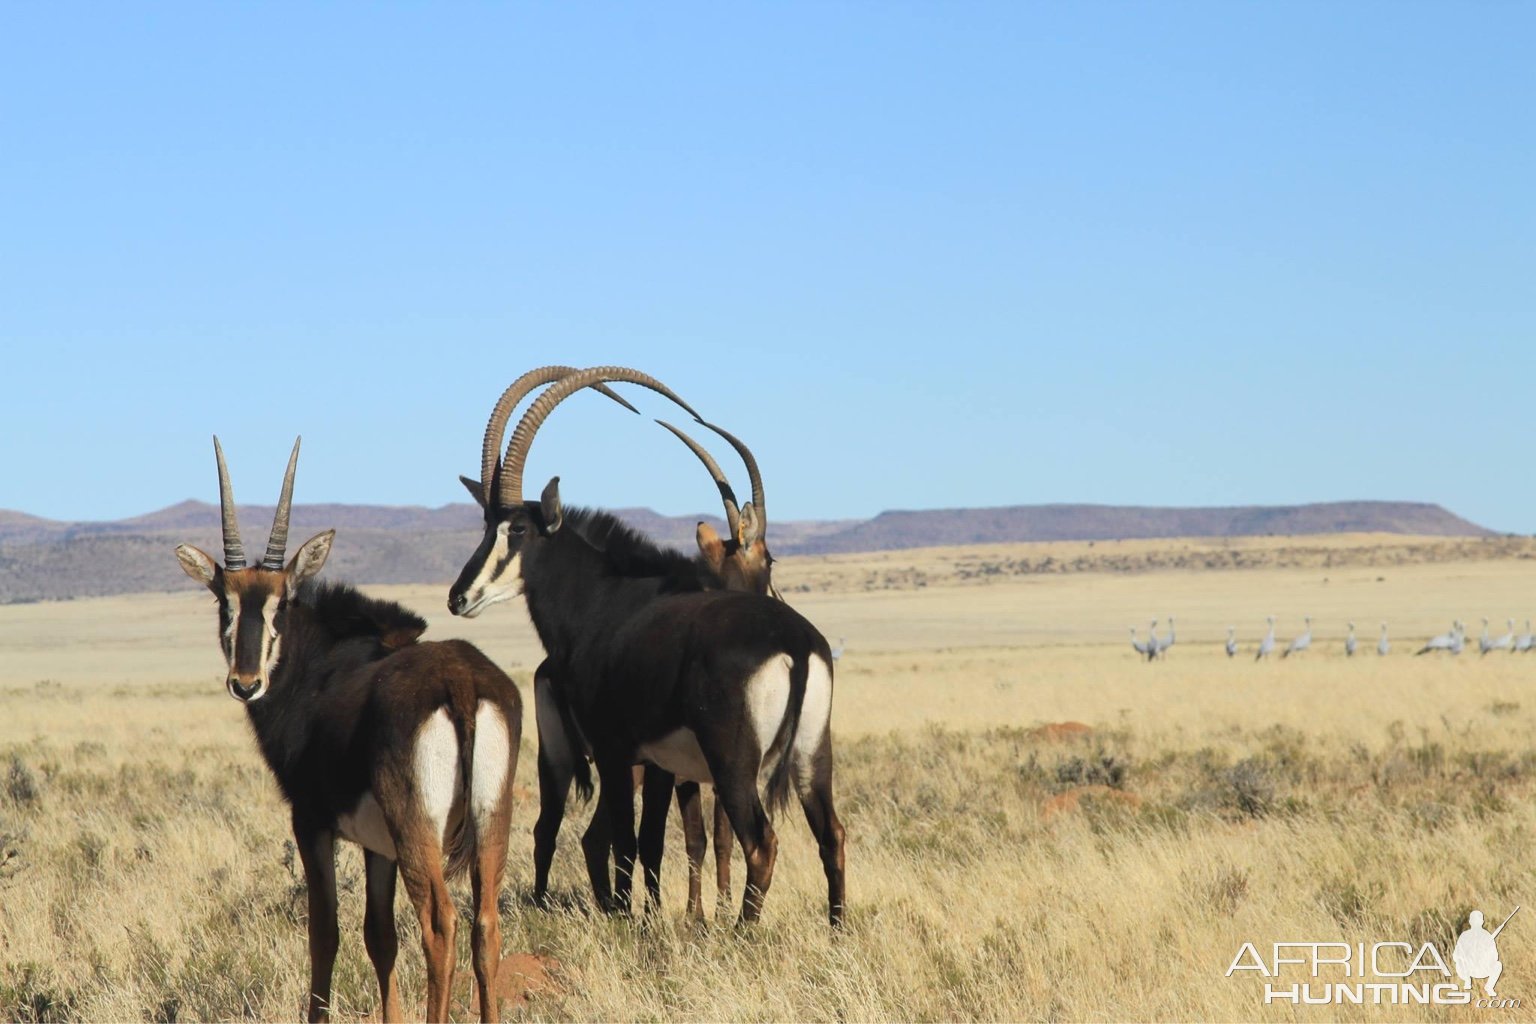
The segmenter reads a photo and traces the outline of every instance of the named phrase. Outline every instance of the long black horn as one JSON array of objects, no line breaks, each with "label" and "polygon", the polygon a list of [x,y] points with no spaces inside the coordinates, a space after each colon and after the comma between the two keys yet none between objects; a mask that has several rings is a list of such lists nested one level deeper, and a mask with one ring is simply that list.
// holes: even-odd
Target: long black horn
[{"label": "long black horn", "polygon": [[736,497],[728,480],[708,451],[676,426],[658,419],[657,422],[678,437],[703,463],[719,489],[722,499],[730,535],[733,539],[738,536],[740,513]]},{"label": "long black horn", "polygon": [[218,466],[222,533],[225,556],[225,569],[237,570],[246,568],[246,562],[239,534],[236,512],[228,470],[219,440],[214,434],[214,444]]},{"label": "long black horn", "polygon": [[287,467],[266,552],[261,565],[262,569],[275,570],[282,570],[285,556],[294,479],[301,438],[296,438]]},{"label": "long black horn", "polygon": [[748,471],[752,493],[752,500],[759,522],[759,535],[766,537],[768,522],[766,511],[763,483],[756,459],[744,443],[724,429],[699,418],[700,423],[726,440],[736,451],[744,463]]},{"label": "long black horn", "polygon": [[530,443],[542,423],[559,403],[580,389],[601,381],[634,383],[648,388],[670,399],[699,420],[698,414],[687,403],[659,381],[639,371],[624,367],[606,366],[592,368],[568,375],[548,387],[531,405],[513,431],[502,466],[497,502],[504,508],[522,503],[522,477]]},{"label": "long black horn", "polygon": [[[498,458],[507,423],[513,410],[534,389],[552,383],[578,371],[576,367],[552,365],[531,370],[517,378],[503,393],[497,402],[490,417],[483,440],[481,477],[482,493],[488,502],[493,498]],[[613,390],[600,384],[594,388],[637,415],[639,411]]]}]

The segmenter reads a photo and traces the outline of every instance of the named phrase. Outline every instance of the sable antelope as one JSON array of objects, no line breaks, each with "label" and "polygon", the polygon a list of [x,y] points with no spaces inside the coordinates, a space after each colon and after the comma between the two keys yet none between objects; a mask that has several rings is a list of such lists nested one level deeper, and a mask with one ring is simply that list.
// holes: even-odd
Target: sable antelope
[{"label": "sable antelope", "polygon": [[[658,420],[699,458],[720,490],[729,536],[723,540],[708,524],[700,522],[696,536],[704,571],[696,582],[700,588],[736,590],[778,596],[770,581],[772,557],[766,546],[766,504],[761,475],[755,458],[745,444],[720,426],[703,423],[733,446],[749,472],[753,500],[739,507],[733,488],[709,452],[676,426]],[[585,758],[586,742],[572,722],[553,664],[547,659],[535,672],[536,700],[539,709],[541,814],[535,828],[535,900],[543,905],[548,899],[547,878],[571,785],[587,798],[593,790]],[[660,872],[668,801],[675,785],[689,863],[689,915],[702,918],[701,866],[707,847],[698,782],[676,782],[671,774],[653,764],[645,766],[640,847],[650,906],[659,906]],[[567,366],[550,366],[525,373],[504,392],[494,408],[482,444],[482,481],[460,480],[483,507],[487,481],[496,475],[500,445],[511,412],[532,390],[576,372]],[[608,861],[611,848],[606,805],[600,805],[581,841],[595,896],[602,902],[609,900]],[[717,888],[724,903],[730,899],[731,826],[718,799],[715,818]],[[606,546],[606,527],[587,532],[586,539],[597,547]],[[599,384],[598,389],[633,411],[633,407]],[[697,417],[693,410],[669,391],[663,393]]]},{"label": "sable antelope", "polygon": [[[595,381],[630,381],[673,396],[655,379],[626,368],[600,367],[562,378],[536,399],[514,430],[499,472],[494,497],[485,490],[486,534],[450,591],[450,610],[472,616],[490,605],[522,593],[556,679],[565,687],[572,717],[590,745],[605,792],[628,793],[633,763],[648,760],[686,781],[712,782],[746,857],[748,881],[740,918],[755,921],[772,878],[777,842],[757,788],[764,777],[771,807],[784,803],[793,784],[818,842],[828,885],[829,919],[840,924],[844,902],[844,832],[833,807],[830,720],[832,669],[827,640],[808,622],[782,602],[762,595],[710,588],[719,580],[687,556],[659,549],[603,512],[563,508],[555,477],[535,503],[522,501],[522,472],[533,435],[560,400]],[[608,799],[607,805],[617,866],[612,906],[627,910],[636,850],[632,800]],[[588,539],[601,531],[608,538],[604,548]]]},{"label": "sable antelope", "polygon": [[227,664],[227,692],[245,705],[260,750],[290,807],[293,833],[306,875],[311,974],[308,1019],[329,1019],[332,970],[338,945],[334,847],[337,835],[363,846],[366,872],[365,944],[377,975],[385,1021],[401,1019],[394,967],[399,946],[393,909],[397,866],[420,921],[428,978],[427,1019],[447,1020],[457,915],[445,880],[469,867],[475,908],[471,946],[482,1020],[496,1020],[500,935],[497,896],[503,875],[521,725],[521,703],[512,680],[466,641],[417,642],[427,623],[397,604],[370,599],[348,587],[314,581],[330,551],[334,530],[312,537],[284,564],[298,441],[290,456],[266,553],[256,567],[246,563],[223,451],[216,438],[224,551],[223,565],[192,545],[175,549],[184,572],[213,592],[218,604],[219,639]]},{"label": "sable antelope", "polygon": [[[771,582],[772,557],[768,550],[765,490],[757,461],[746,444],[719,426],[699,421],[719,435],[737,452],[748,472],[752,499],[739,508],[733,488],[709,452],[676,426],[658,420],[698,457],[716,484],[721,497],[729,536],[723,541],[707,523],[698,523],[696,539],[700,555],[720,579],[724,589],[782,598]],[[647,795],[643,800],[639,850],[651,906],[659,904],[659,872],[665,832],[666,802],[650,793],[661,793],[673,776],[657,765],[646,766]],[[689,867],[688,914],[702,919],[701,870],[706,847],[703,831],[700,790],[698,781],[674,782],[685,835]],[[717,797],[714,804],[714,825],[718,907],[730,903],[731,881],[732,828],[722,801]],[[844,645],[842,640],[829,653],[834,664],[840,658]]]},{"label": "sable antelope", "polygon": [[[585,800],[593,794],[585,740],[571,717],[565,687],[557,677],[558,665],[547,658],[534,671],[536,722],[539,740],[537,764],[540,784],[540,813],[534,827],[534,900],[540,905],[548,904],[548,876],[572,784]],[[534,390],[579,372],[573,367],[553,364],[523,373],[504,391],[493,408],[482,442],[481,476],[478,481],[461,476],[460,481],[483,509],[494,505],[501,465],[501,446],[512,411]],[[600,811],[582,838],[582,847],[596,898],[602,903],[611,888],[607,880],[610,843],[607,837],[606,811]],[[702,861],[704,838],[702,818],[696,804],[682,808],[689,853]],[[600,549],[606,545],[612,521],[588,523],[576,516],[572,528],[586,531],[587,542]],[[598,381],[591,386],[634,413],[639,410]],[[695,417],[697,412],[664,386],[660,391]],[[733,494],[727,511],[734,525],[736,512]],[[702,523],[698,541],[703,548],[706,537]],[[649,807],[657,801],[653,794]]]}]

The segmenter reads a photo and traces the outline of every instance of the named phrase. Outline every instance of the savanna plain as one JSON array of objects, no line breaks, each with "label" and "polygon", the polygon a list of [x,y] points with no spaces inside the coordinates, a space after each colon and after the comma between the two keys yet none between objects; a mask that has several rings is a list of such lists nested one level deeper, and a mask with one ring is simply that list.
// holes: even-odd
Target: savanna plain
[{"label": "savanna plain", "polygon": [[[779,862],[761,925],[738,932],[731,906],[700,928],[684,919],[685,867],[673,815],[659,916],[616,919],[591,914],[576,838],[590,811],[573,802],[554,867],[560,910],[529,906],[536,741],[528,712],[503,913],[505,1014],[540,1020],[1241,1020],[1536,1019],[1536,750],[1536,654],[1478,654],[1475,633],[1461,656],[1411,654],[1451,621],[1536,617],[1536,553],[1530,542],[1338,537],[1005,546],[781,560],[775,573],[786,597],[846,649],[835,678],[836,796],[848,833],[848,919],[841,934],[828,930],[819,857],[797,810],[779,817]],[[0,1018],[11,1020],[291,1020],[303,1013],[307,977],[303,887],[280,798],[257,754],[242,709],[224,693],[212,601],[190,583],[173,593],[0,607]],[[1308,941],[1433,943],[1447,954],[1474,907],[1495,921],[1527,903],[1500,938],[1502,1008],[1264,1004],[1262,977],[1227,971],[1244,942]],[[363,588],[426,614],[430,638],[469,637],[515,674],[528,705],[538,648],[519,601],[467,622],[446,615],[446,586]],[[337,1018],[372,1019],[378,997],[361,938],[362,856],[343,843],[339,863],[342,943],[336,974]],[[403,895],[398,901],[403,1003],[418,1020],[426,996],[417,927]],[[1131,651],[1126,627],[1175,616],[1179,643],[1151,665]],[[1311,615],[1316,639],[1304,655],[1256,663],[1253,652],[1272,613],[1283,645]],[[456,988],[455,1016],[473,1019],[468,977]],[[1346,621],[1359,625],[1360,653],[1344,657]],[[1392,654],[1374,652],[1380,622],[1391,629]],[[1222,647],[1231,624],[1243,648],[1230,660]],[[167,582],[181,578],[167,550]]]}]

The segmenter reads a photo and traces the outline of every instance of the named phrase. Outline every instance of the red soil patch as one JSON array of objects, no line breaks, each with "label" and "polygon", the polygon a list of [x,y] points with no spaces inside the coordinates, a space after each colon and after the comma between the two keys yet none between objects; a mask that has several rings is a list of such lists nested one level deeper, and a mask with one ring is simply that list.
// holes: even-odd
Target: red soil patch
[{"label": "red soil patch", "polygon": [[1139,808],[1143,800],[1136,794],[1102,785],[1089,785],[1073,788],[1052,798],[1043,804],[1041,812],[1042,819],[1048,821],[1059,815],[1073,813],[1079,811],[1084,798],[1132,810]]},{"label": "red soil patch", "polygon": [[519,1009],[531,999],[560,997],[566,991],[554,977],[560,970],[560,964],[555,958],[537,954],[518,953],[506,956],[502,959],[497,976],[497,985],[503,1009]]},{"label": "red soil patch", "polygon": [[1057,742],[1085,737],[1092,734],[1094,730],[1084,723],[1073,721],[1057,723],[1050,723],[1031,730],[1029,734],[1032,738],[1052,742]]},{"label": "red soil patch", "polygon": [[[562,970],[559,961],[552,957],[536,954],[516,953],[504,956],[498,969],[496,985],[503,1013],[520,1009],[535,998],[557,998],[567,992],[555,977]],[[462,963],[455,972],[454,989],[457,1007],[453,1014],[454,1018],[469,1019],[478,1013],[478,1002],[474,990],[472,969]]]}]

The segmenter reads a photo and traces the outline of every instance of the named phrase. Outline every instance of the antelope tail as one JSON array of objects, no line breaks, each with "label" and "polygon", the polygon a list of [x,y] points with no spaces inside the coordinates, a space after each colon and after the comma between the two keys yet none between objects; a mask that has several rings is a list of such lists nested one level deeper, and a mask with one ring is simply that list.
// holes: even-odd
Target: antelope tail
[{"label": "antelope tail", "polygon": [[586,753],[589,748],[586,738],[576,720],[563,687],[556,685],[551,687],[551,692],[557,708],[562,728],[566,731],[568,747],[573,753],[572,761],[573,781],[578,794],[583,802],[589,802],[595,793],[590,760]]},{"label": "antelope tail", "polygon": [[454,727],[459,748],[461,781],[460,800],[455,802],[461,813],[450,816],[449,834],[444,841],[445,877],[455,877],[462,873],[470,863],[477,846],[473,811],[470,807],[470,796],[473,792],[472,774],[478,701],[472,684],[466,679],[450,680],[447,710]]}]

